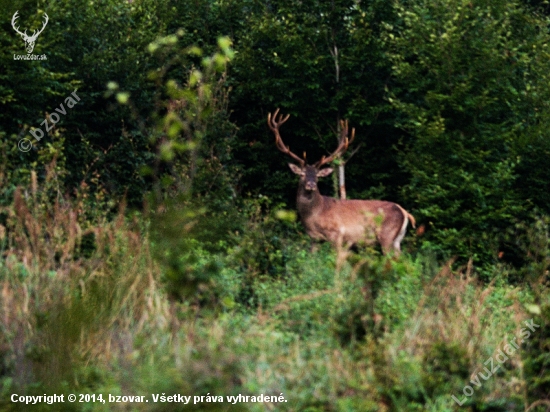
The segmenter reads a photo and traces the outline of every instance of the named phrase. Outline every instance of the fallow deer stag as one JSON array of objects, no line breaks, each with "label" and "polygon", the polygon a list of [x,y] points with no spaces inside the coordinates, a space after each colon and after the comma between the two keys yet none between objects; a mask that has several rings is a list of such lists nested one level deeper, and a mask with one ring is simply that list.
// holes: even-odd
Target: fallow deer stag
[{"label": "fallow deer stag", "polygon": [[[297,195],[297,206],[300,217],[308,235],[312,238],[318,240],[326,240],[338,247],[348,247],[361,242],[371,244],[377,241],[386,255],[393,250],[397,256],[400,252],[400,244],[405,234],[409,219],[415,228],[415,221],[414,217],[397,204],[389,201],[373,200],[339,200],[321,195],[317,189],[318,178],[330,175],[334,169],[322,167],[347,150],[349,143],[347,121],[341,121],[341,132],[337,149],[329,156],[321,159],[312,165],[306,164],[305,160],[290,151],[289,147],[284,144],[279,132],[280,126],[287,121],[290,115],[278,115],[278,108],[273,115],[269,114],[267,120],[270,128],[275,136],[277,148],[295,160],[298,164],[289,163],[290,170],[300,176],[300,180]],[[352,128],[352,140],[356,132]]]}]

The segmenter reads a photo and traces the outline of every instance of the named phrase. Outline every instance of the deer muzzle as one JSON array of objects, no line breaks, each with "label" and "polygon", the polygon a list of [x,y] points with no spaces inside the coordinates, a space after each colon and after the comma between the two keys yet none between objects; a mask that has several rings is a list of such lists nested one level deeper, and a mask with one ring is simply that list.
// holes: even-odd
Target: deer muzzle
[{"label": "deer muzzle", "polygon": [[316,182],[310,181],[305,183],[305,189],[308,191],[315,191],[317,188]]}]

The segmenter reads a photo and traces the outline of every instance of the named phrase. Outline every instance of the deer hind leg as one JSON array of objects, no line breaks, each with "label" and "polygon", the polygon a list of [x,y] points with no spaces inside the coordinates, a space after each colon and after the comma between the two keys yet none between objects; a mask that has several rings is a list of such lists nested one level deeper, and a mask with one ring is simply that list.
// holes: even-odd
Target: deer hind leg
[{"label": "deer hind leg", "polygon": [[400,254],[400,240],[398,241],[392,236],[379,236],[378,240],[380,244],[384,255],[388,255],[389,254],[393,251],[394,255],[397,256]]},{"label": "deer hind leg", "polygon": [[[396,257],[397,256],[399,255],[401,251],[400,244],[405,235],[407,226],[409,221],[409,220],[406,214],[405,213],[403,223],[399,232],[395,237],[391,243],[391,246],[395,252]],[[386,250],[385,253],[386,255]]]},{"label": "deer hind leg", "polygon": [[318,243],[312,238],[310,238],[310,253],[312,253],[312,254],[317,252],[319,248],[318,247]]},{"label": "deer hind leg", "polygon": [[403,223],[397,234],[395,229],[386,232],[382,231],[378,234],[377,239],[381,246],[384,255],[387,255],[393,252],[393,256],[399,256],[401,251],[400,244],[405,234],[408,221],[407,221],[406,217]]}]

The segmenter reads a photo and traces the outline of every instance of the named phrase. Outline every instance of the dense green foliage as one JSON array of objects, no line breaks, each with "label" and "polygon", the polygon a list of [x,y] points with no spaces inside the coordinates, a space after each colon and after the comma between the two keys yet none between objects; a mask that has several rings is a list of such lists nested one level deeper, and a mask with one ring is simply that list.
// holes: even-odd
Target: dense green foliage
[{"label": "dense green foliage", "polygon": [[[416,215],[426,229],[425,239],[444,255],[457,255],[484,265],[493,265],[500,250],[515,263],[505,232],[518,222],[531,220],[533,211],[548,213],[548,181],[544,170],[550,151],[545,133],[548,128],[549,72],[547,20],[544,15],[519,2],[366,2],[255,2],[247,1],[178,3],[143,1],[126,3],[107,1],[96,3],[52,2],[45,8],[51,21],[38,40],[35,52],[49,55],[43,63],[11,60],[11,53],[22,53],[22,40],[8,26],[13,10],[19,9],[21,27],[38,28],[43,12],[27,1],[2,6],[3,43],[9,52],[1,73],[3,155],[9,184],[3,186],[3,204],[8,202],[16,184],[27,182],[32,168],[44,173],[43,165],[55,158],[69,193],[84,183],[108,199],[124,196],[131,207],[141,208],[144,195],[154,187],[154,177],[142,171],[158,168],[155,153],[161,148],[152,113],[160,113],[170,95],[160,91],[158,82],[171,78],[182,84],[188,80],[186,70],[175,70],[167,52],[147,53],[149,43],[179,30],[179,48],[198,46],[210,54],[219,36],[229,35],[237,52],[223,80],[226,87],[207,128],[202,154],[210,158],[211,173],[223,169],[226,177],[216,189],[231,196],[261,195],[293,205],[294,178],[284,166],[286,159],[275,148],[264,124],[267,113],[278,107],[293,116],[283,132],[294,152],[306,151],[311,162],[333,149],[337,119],[348,118],[357,129],[357,151],[347,164],[347,184],[351,197],[396,200]],[[34,128],[76,87],[83,99],[47,137],[26,154],[17,151],[14,143]],[[131,99],[131,105],[120,106],[106,85],[113,80]],[[200,63],[201,57],[190,52],[177,61],[189,70]],[[330,192],[330,181],[322,189]],[[202,179],[196,187],[205,188]]]},{"label": "dense green foliage", "polygon": [[476,261],[486,261],[495,256],[502,233],[518,219],[525,219],[534,205],[547,211],[547,191],[527,182],[539,180],[531,174],[538,167],[529,153],[534,149],[548,153],[548,145],[545,133],[549,126],[548,103],[550,96],[548,69],[547,32],[540,17],[531,14],[512,2],[480,2],[473,5],[468,2],[451,1],[443,3],[422,2],[396,6],[397,14],[403,23],[399,26],[387,25],[384,35],[391,54],[392,68],[398,86],[392,93],[391,103],[405,115],[399,122],[413,137],[401,155],[403,165],[412,177],[405,189],[407,198],[415,204],[421,220],[426,219],[430,229],[434,231],[433,239],[439,244],[450,245],[462,256],[474,256]]},{"label": "dense green foliage", "polygon": [[[149,403],[33,405],[33,410],[127,410],[450,411],[461,407],[473,411],[544,411],[550,402],[549,181],[545,168],[550,159],[550,44],[548,9],[543,1],[305,1],[200,0],[189,2],[142,0],[56,1],[0,1],[2,64],[0,68],[0,410],[27,410],[31,407],[10,401],[11,394],[92,393],[148,396]],[[376,247],[344,252],[322,243],[311,248],[294,211],[295,181],[265,124],[267,114],[277,108],[292,116],[282,129],[284,142],[312,162],[335,149],[338,120],[348,119],[357,136],[346,157],[346,183],[350,198],[379,198],[399,202],[418,219],[418,231],[409,230],[399,259],[382,256]],[[531,318],[537,326],[491,377],[475,383],[489,358],[495,357]],[[33,51],[47,60],[30,61],[13,58],[26,53],[23,42],[9,24],[16,9],[20,29],[29,33],[42,26],[44,11],[50,18]],[[224,396],[224,403],[171,404],[153,403],[151,394]],[[228,403],[226,395],[282,395],[288,403]],[[18,142],[41,129],[45,135],[27,153],[18,149]],[[49,132],[41,123],[65,103],[66,112]],[[65,100],[76,90],[80,100],[71,108]],[[326,180],[320,190],[328,194],[335,185]]]}]

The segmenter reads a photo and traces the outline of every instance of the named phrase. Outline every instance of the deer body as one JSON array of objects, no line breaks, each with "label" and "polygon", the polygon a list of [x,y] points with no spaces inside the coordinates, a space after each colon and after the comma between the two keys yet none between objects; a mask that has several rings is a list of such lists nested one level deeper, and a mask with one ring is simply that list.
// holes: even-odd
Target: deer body
[{"label": "deer body", "polygon": [[[393,202],[378,200],[340,200],[321,195],[317,189],[317,176],[312,180],[308,180],[307,171],[300,181],[297,197],[297,206],[299,215],[308,235],[315,240],[325,240],[339,247],[347,247],[360,243],[371,244],[379,242],[385,254],[392,250],[399,253],[400,249],[400,243],[404,236],[409,220],[414,224],[414,218],[401,207]],[[326,168],[323,174],[329,174],[332,169]]]},{"label": "deer body", "polygon": [[[409,220],[395,203],[375,200],[368,201],[364,200],[338,200],[324,196],[319,196],[319,201],[317,205],[313,205],[309,202],[298,205],[299,214],[308,235],[314,239],[328,241],[335,245],[352,245],[363,242],[371,244],[378,240],[385,252],[394,249],[399,250],[401,241],[403,236],[399,236]],[[379,220],[380,229],[376,228]]]},{"label": "deer body", "polygon": [[[276,138],[277,148],[297,161],[299,165],[289,163],[290,170],[301,177],[297,195],[297,206],[299,215],[308,235],[312,238],[318,240],[326,240],[338,247],[349,247],[358,243],[370,244],[379,242],[385,254],[392,250],[399,255],[401,241],[405,234],[409,221],[415,226],[415,218],[397,204],[392,202],[379,200],[340,200],[321,195],[317,188],[318,178],[332,174],[333,168],[320,168],[325,164],[331,161],[339,154],[346,150],[349,143],[347,136],[348,130],[347,122],[342,122],[342,133],[339,146],[333,154],[327,158],[323,157],[320,161],[312,165],[307,165],[305,161],[290,151],[283,143],[279,133],[279,127],[288,119],[288,115],[277,120],[278,109],[272,118],[270,113],[268,117],[268,123]],[[352,130],[352,141],[354,134]]]}]

